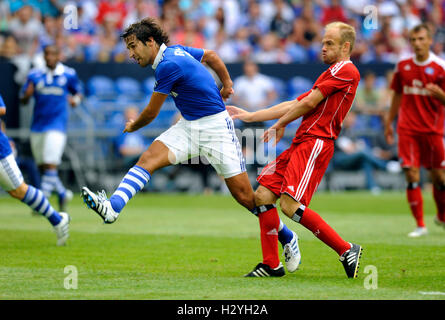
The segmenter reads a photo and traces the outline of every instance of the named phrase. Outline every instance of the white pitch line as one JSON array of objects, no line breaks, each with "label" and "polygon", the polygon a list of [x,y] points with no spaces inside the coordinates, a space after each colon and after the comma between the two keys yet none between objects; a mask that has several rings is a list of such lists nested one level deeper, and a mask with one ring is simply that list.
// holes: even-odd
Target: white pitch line
[{"label": "white pitch line", "polygon": [[419,291],[420,294],[425,295],[445,295],[445,292],[434,291],[432,292]]}]

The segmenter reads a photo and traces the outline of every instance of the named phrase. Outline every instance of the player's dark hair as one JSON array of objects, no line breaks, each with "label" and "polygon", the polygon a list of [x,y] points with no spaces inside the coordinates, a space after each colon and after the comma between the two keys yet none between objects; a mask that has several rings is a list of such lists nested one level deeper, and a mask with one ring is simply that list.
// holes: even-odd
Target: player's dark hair
[{"label": "player's dark hair", "polygon": [[54,44],[50,44],[46,45],[43,49],[44,53],[46,54],[49,49],[53,49],[57,52],[55,53],[60,53],[60,48]]},{"label": "player's dark hair", "polygon": [[145,44],[149,39],[151,36],[156,43],[160,45],[163,43],[168,44],[169,40],[168,34],[164,32],[159,24],[156,19],[150,18],[145,18],[138,22],[132,24],[124,30],[121,36],[124,40],[130,36],[135,35],[138,40]]},{"label": "player's dark hair", "polygon": [[427,23],[422,23],[418,25],[417,25],[410,30],[410,36],[412,33],[416,33],[422,30],[426,30],[427,34],[429,38],[432,38],[432,32],[429,24]]}]

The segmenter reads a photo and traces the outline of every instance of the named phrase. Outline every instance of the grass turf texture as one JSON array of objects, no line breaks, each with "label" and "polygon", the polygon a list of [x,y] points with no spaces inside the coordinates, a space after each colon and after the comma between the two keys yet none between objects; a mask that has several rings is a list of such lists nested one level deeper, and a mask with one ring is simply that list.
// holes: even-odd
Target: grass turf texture
[{"label": "grass turf texture", "polygon": [[[299,234],[302,263],[299,270],[282,278],[243,278],[261,259],[258,220],[241,207],[229,196],[206,196],[139,194],[131,201],[117,222],[111,225],[104,225],[95,213],[88,210],[78,197],[70,204],[71,224],[71,235],[67,247],[55,247],[56,238],[45,218],[32,216],[24,205],[8,197],[0,197],[0,299],[246,299],[445,299],[445,295],[435,294],[424,295],[419,292],[445,292],[445,230],[433,224],[435,207],[430,194],[424,194],[425,217],[430,233],[427,237],[412,240],[405,235],[415,227],[403,193],[386,193],[375,197],[365,193],[318,193],[310,205],[347,240],[360,244],[364,247],[358,279],[348,279],[336,254],[304,228],[282,215],[283,221]],[[365,275],[364,270],[367,265],[376,266],[378,273],[378,290],[368,290],[364,288]],[[78,271],[78,289],[65,290],[64,285],[66,265],[75,265]]]}]

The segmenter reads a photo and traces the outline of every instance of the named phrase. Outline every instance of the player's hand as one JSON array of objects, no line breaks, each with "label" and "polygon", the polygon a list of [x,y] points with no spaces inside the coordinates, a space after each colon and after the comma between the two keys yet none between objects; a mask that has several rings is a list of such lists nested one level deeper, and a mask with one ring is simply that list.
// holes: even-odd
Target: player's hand
[{"label": "player's hand", "polygon": [[221,96],[223,99],[223,101],[226,101],[233,93],[234,95],[234,89],[231,87],[225,87],[223,86],[220,92]]},{"label": "player's hand", "polygon": [[434,98],[441,99],[441,100],[445,99],[445,93],[443,89],[439,86],[436,84],[432,83],[428,83],[425,87],[430,93]]},{"label": "player's hand", "polygon": [[392,125],[385,125],[384,132],[384,134],[386,141],[389,145],[392,145],[394,142],[394,131]]},{"label": "player's hand", "polygon": [[249,122],[251,121],[250,118],[251,113],[243,109],[239,108],[235,106],[230,105],[226,105],[226,109],[233,120],[238,119],[239,119],[245,122]]},{"label": "player's hand", "polygon": [[123,133],[128,133],[133,132],[137,130],[138,129],[134,127],[134,121],[135,120],[131,119],[127,121]]},{"label": "player's hand", "polygon": [[283,138],[285,130],[285,127],[277,126],[279,125],[275,124],[267,130],[265,132],[262,137],[262,140],[267,143],[268,142],[272,140],[275,140],[273,145],[276,146],[279,141]]}]

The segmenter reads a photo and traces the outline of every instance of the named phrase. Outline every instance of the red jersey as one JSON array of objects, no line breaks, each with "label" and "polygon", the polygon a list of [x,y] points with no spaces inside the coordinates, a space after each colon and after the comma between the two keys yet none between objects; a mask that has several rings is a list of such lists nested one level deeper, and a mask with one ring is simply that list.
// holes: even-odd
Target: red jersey
[{"label": "red jersey", "polygon": [[394,91],[402,94],[399,112],[397,130],[399,134],[444,134],[444,126],[445,106],[437,99],[433,98],[425,88],[426,84],[433,83],[438,85],[445,90],[445,61],[430,52],[427,60],[423,62],[416,61],[415,57],[402,60],[397,64],[391,86]]},{"label": "red jersey", "polygon": [[340,133],[343,121],[350,109],[356,94],[356,90],[360,80],[360,76],[359,72],[353,63],[350,60],[338,62],[322,73],[313,86],[312,90],[301,95],[296,99],[300,100],[306,96],[317,87],[325,97],[315,108],[303,116],[302,122],[296,133],[295,142],[304,135],[308,135],[325,138],[336,139]]}]

